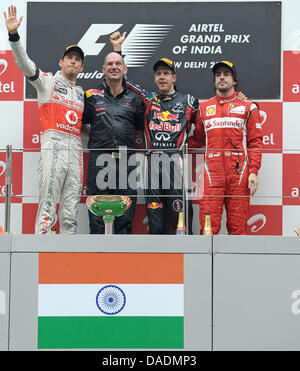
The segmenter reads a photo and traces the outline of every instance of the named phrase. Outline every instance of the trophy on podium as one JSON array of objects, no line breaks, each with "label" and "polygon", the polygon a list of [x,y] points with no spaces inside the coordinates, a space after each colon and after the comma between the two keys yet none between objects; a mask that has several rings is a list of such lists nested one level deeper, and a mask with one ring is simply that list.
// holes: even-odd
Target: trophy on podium
[{"label": "trophy on podium", "polygon": [[115,218],[123,215],[130,207],[132,202],[131,198],[127,196],[113,195],[96,195],[94,196],[89,196],[86,201],[86,204],[89,210],[94,214],[100,217],[102,217],[105,224],[105,234],[113,234],[113,225]]}]

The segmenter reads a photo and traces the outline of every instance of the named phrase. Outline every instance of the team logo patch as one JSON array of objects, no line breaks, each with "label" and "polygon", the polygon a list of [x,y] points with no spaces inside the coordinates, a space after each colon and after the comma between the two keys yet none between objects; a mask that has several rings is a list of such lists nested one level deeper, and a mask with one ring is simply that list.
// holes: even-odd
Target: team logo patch
[{"label": "team logo patch", "polygon": [[57,86],[55,86],[54,89],[55,91],[65,95],[67,94],[67,89],[63,87]]},{"label": "team logo patch", "polygon": [[179,212],[183,210],[183,204],[182,200],[177,199],[177,201],[176,199],[173,203],[173,209],[177,212]]},{"label": "team logo patch", "polygon": [[163,205],[161,203],[153,202],[147,205],[147,208],[154,209],[154,210],[159,208],[163,208]]},{"label": "team logo patch", "polygon": [[78,121],[79,118],[78,117],[77,113],[74,111],[70,110],[66,112],[66,119],[68,123],[72,125],[76,125]]},{"label": "team logo patch", "polygon": [[89,98],[94,95],[98,95],[99,96],[104,97],[104,90],[100,90],[102,91],[95,89],[90,89],[85,92],[87,98]]},{"label": "team logo patch", "polygon": [[159,132],[155,134],[155,136],[156,140],[161,141],[166,141],[170,140],[171,137],[170,134],[163,132]]},{"label": "team logo patch", "polygon": [[178,114],[186,112],[185,111],[185,109],[183,103],[179,102],[178,103],[177,102],[172,110],[174,113],[178,113]]},{"label": "team logo patch", "polygon": [[77,93],[77,98],[80,102],[84,103],[84,97],[82,95],[78,94]]},{"label": "team logo patch", "polygon": [[154,118],[154,119],[158,119],[164,122],[169,121],[175,120],[176,121],[178,120],[178,116],[173,114],[168,111],[162,111],[164,112],[155,113]]},{"label": "team logo patch", "polygon": [[234,104],[232,108],[231,107],[230,113],[243,114],[245,113],[245,106],[240,106],[234,107]]},{"label": "team logo patch", "polygon": [[99,107],[94,110],[97,112],[101,112],[106,111],[106,107],[104,106],[100,107]]},{"label": "team logo patch", "polygon": [[216,105],[213,105],[206,107],[206,114],[207,116],[211,116],[215,114],[216,112]]}]

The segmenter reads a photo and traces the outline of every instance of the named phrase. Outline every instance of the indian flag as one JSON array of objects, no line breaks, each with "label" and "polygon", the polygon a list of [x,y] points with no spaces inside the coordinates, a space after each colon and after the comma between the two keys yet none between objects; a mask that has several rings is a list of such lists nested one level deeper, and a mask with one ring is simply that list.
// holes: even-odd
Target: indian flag
[{"label": "indian flag", "polygon": [[175,349],[184,347],[184,315],[183,254],[119,253],[39,253],[38,317],[38,349],[101,348],[164,348]]}]

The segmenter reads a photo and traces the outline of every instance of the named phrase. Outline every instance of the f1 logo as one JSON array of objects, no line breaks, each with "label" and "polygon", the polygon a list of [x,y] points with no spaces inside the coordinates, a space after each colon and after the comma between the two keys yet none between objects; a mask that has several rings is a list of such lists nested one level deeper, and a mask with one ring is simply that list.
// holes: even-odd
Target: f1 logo
[{"label": "f1 logo", "polygon": [[[125,55],[124,61],[128,67],[141,67],[145,65],[153,53],[159,46],[174,26],[172,25],[136,24],[126,38],[122,46],[122,54]],[[124,24],[92,24],[78,43],[78,44],[84,51],[86,55],[98,55],[105,46],[105,43],[96,43],[100,36],[108,35],[118,30]]]},{"label": "f1 logo", "polygon": [[98,55],[105,46],[105,43],[96,43],[100,36],[111,34],[119,29],[123,24],[92,24],[84,35],[78,43],[78,46],[84,50],[85,55]]}]

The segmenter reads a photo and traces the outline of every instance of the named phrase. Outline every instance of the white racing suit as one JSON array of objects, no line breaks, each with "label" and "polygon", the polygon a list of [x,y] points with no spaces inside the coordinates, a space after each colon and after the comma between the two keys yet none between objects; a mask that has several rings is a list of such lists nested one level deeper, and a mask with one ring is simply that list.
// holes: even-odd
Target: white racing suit
[{"label": "white racing suit", "polygon": [[50,234],[51,226],[55,224],[57,203],[59,202],[60,233],[76,233],[78,211],[82,188],[83,176],[83,164],[81,140],[81,133],[82,115],[84,104],[84,90],[65,78],[58,71],[54,76],[50,73],[45,73],[36,67],[35,63],[31,61],[20,43],[18,33],[9,37],[10,43],[17,65],[37,91],[38,103],[40,111],[42,128],[41,141],[41,153],[39,165],[39,206],[35,226],[35,234]]}]

